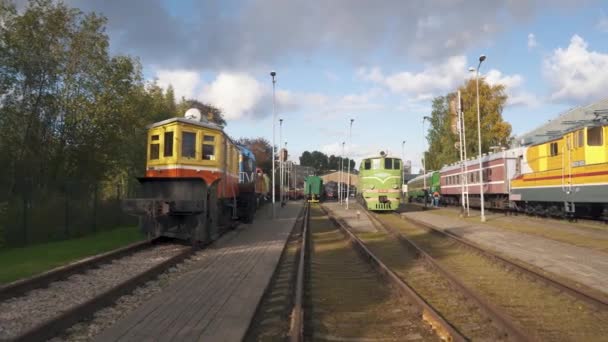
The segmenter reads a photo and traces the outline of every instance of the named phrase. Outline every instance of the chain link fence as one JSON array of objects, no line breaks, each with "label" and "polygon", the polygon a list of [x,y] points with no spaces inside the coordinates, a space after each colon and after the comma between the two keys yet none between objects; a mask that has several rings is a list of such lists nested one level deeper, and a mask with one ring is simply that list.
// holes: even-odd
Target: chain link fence
[{"label": "chain link fence", "polygon": [[121,226],[137,224],[137,219],[122,212],[120,203],[122,199],[134,196],[138,190],[138,183],[134,181],[127,184],[120,182],[110,182],[70,181],[42,188],[32,186],[32,181],[24,180],[18,187],[15,195],[8,195],[0,197],[0,247],[15,247],[60,240],[88,235],[99,231],[112,229]]}]

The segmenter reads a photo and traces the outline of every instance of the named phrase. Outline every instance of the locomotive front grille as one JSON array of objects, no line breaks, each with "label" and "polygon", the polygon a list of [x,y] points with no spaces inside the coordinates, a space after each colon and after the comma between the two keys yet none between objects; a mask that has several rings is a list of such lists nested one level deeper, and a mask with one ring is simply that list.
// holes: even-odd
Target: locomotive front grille
[{"label": "locomotive front grille", "polygon": [[390,210],[391,208],[391,203],[389,202],[385,202],[387,203],[376,203],[376,205],[375,206],[377,210]]}]

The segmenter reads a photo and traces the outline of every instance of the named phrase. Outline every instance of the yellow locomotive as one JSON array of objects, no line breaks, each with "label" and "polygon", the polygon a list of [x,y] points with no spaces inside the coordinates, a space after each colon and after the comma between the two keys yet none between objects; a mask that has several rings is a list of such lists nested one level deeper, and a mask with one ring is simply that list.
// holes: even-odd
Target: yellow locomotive
[{"label": "yellow locomotive", "polygon": [[511,181],[510,199],[516,209],[532,214],[556,216],[585,216],[608,219],[608,123],[604,120],[598,120],[588,125],[571,130],[551,140],[529,146],[519,158],[516,165],[516,176]]},{"label": "yellow locomotive", "polygon": [[210,242],[218,237],[221,231],[232,226],[233,222],[238,219],[248,222],[252,220],[256,207],[256,167],[254,154],[243,146],[239,145],[224,132],[223,127],[215,124],[203,118],[198,110],[192,108],[186,112],[185,117],[171,118],[148,126],[146,176],[138,179],[141,184],[141,195],[137,198],[124,200],[123,205],[125,211],[140,217],[140,228],[151,238],[162,236],[191,240],[193,244]]}]

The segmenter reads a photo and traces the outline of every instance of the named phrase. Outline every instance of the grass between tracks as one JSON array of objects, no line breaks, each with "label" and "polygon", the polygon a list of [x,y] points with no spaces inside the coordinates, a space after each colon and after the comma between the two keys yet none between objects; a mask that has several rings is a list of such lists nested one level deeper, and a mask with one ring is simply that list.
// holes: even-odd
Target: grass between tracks
[{"label": "grass between tracks", "polygon": [[8,283],[22,278],[29,277],[83,258],[112,250],[143,239],[143,237],[137,227],[121,227],[80,238],[42,244],[20,248],[0,249],[0,284]]}]

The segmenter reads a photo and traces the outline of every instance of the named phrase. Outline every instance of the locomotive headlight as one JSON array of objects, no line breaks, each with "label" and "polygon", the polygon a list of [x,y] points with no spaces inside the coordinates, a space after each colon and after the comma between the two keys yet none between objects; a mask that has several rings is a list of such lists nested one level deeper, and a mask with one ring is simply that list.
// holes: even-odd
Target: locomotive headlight
[{"label": "locomotive headlight", "polygon": [[370,190],[372,190],[376,187],[373,185],[372,185],[370,186]]},{"label": "locomotive headlight", "polygon": [[398,189],[398,185],[394,185],[393,188],[394,189]]}]

